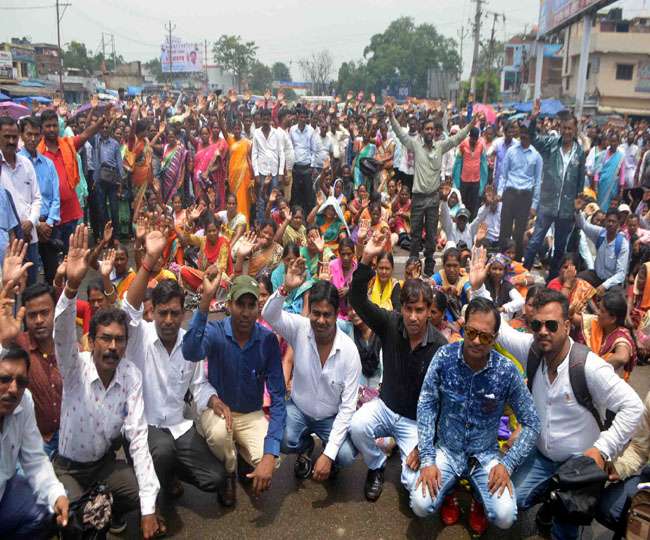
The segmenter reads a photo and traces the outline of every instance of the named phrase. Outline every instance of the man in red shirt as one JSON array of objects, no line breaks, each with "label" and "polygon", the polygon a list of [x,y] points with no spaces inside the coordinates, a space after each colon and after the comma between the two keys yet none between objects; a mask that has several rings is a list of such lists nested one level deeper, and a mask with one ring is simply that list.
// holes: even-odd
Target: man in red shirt
[{"label": "man in red shirt", "polygon": [[53,161],[59,178],[60,202],[60,212],[61,220],[58,228],[64,247],[64,252],[67,252],[69,237],[73,233],[78,222],[83,216],[83,212],[76,194],[76,187],[79,181],[79,172],[76,159],[76,152],[92,137],[99,131],[106,121],[106,117],[102,116],[94,123],[90,125],[79,135],[72,137],[59,137],[59,123],[56,111],[48,109],[41,114],[43,137],[38,147],[39,152]]}]

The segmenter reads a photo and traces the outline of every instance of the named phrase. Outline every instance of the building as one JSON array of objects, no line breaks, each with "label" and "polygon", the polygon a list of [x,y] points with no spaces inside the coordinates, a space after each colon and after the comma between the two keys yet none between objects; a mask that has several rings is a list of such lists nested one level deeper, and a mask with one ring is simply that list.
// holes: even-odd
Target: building
[{"label": "building", "polygon": [[143,87],[145,80],[142,70],[142,66],[140,60],[117,65],[113,71],[100,74],[99,78],[103,81],[106,88],[116,90],[120,88],[135,87]]},{"label": "building", "polygon": [[[605,13],[598,13],[594,18],[590,41],[590,53],[588,66],[584,107],[586,113],[598,112],[605,114],[613,113],[650,116],[650,17],[637,17],[630,19],[622,19],[622,9],[612,9]],[[572,98],[575,96],[582,36],[583,22],[579,21],[569,26],[564,32],[563,64],[562,73],[562,95]]]},{"label": "building", "polygon": [[[529,34],[515,36],[504,44],[504,58],[501,79],[500,91],[504,100],[527,100],[532,98],[535,77],[536,63],[536,30]],[[542,69],[542,98],[559,97],[562,81],[562,67],[563,59],[561,53],[562,45],[549,43],[544,45],[544,59]]]},{"label": "building", "polygon": [[44,43],[37,43],[33,45],[35,53],[36,68],[39,76],[43,77],[49,74],[58,74],[60,63],[60,52],[58,46],[56,45]]},{"label": "building", "polygon": [[12,38],[10,43],[0,43],[0,51],[4,51],[11,54],[12,60],[12,73],[10,79],[17,80],[35,79],[37,75],[35,52],[34,48],[29,41],[24,38]]}]

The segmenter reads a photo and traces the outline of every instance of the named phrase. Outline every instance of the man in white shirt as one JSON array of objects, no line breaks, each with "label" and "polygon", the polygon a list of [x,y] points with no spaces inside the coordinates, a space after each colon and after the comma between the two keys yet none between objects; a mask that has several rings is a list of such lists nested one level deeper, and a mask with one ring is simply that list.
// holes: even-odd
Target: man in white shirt
[{"label": "man in white shirt", "polygon": [[[71,238],[66,270],[66,285],[56,307],[54,332],[56,358],[63,381],[63,393],[58,455],[54,459],[55,471],[72,500],[76,500],[97,481],[105,483],[113,495],[114,524],[126,513],[140,508],[142,535],[147,540],[158,534],[160,526],[155,512],[156,500],[160,488],[148,446],[148,432],[142,390],[142,374],[132,361],[125,357],[127,345],[129,321],[125,312],[115,308],[100,309],[92,318],[88,336],[91,352],[79,352],[76,337],[76,308],[77,292],[88,270],[88,228],[80,224]],[[128,442],[133,466],[115,460],[115,452],[122,444],[123,435]],[[156,236],[146,238],[151,250],[162,254],[166,240],[162,232],[156,231]]]},{"label": "man in white shirt", "polygon": [[265,210],[271,190],[284,183],[285,158],[283,141],[279,132],[271,126],[271,119],[272,115],[270,109],[262,109],[261,114],[261,127],[256,129],[254,133],[252,148],[252,162],[255,176],[257,197],[256,202],[256,222],[261,223],[264,219]]},{"label": "man in white shirt", "polygon": [[312,136],[312,144],[314,152],[313,151],[311,166],[314,174],[318,175],[323,168],[326,161],[330,160],[333,153],[333,143],[330,135],[327,130],[327,121],[322,117],[319,121],[318,130],[316,130]]},{"label": "man in white shirt", "polygon": [[332,152],[333,162],[333,173],[334,177],[340,176],[340,171],[342,166],[347,163],[346,158],[347,147],[349,142],[350,133],[346,128],[340,125],[338,117],[336,115],[332,115],[330,122],[329,134],[333,144]]},{"label": "man in white shirt", "polygon": [[9,117],[0,117],[0,185],[11,194],[21,225],[25,241],[29,243],[27,259],[34,264],[28,271],[28,285],[36,282],[38,271],[37,265],[38,259],[38,238],[36,232],[36,227],[40,219],[41,197],[38,181],[35,170],[30,160],[17,152],[19,135],[19,130],[15,121]]},{"label": "man in white shirt", "polygon": [[176,477],[208,492],[216,492],[224,482],[225,474],[224,468],[211,451],[205,440],[197,431],[192,420],[184,417],[185,397],[189,390],[199,416],[215,401],[217,393],[207,380],[204,373],[204,362],[187,362],[182,353],[182,343],[185,332],[181,327],[184,317],[184,293],[175,280],[162,280],[152,291],[153,314],[154,322],[143,321],[143,301],[148,283],[152,276],[151,269],[159,267],[160,253],[153,251],[154,246],[149,240],[155,232],[144,237],[146,251],[139,270],[128,291],[122,306],[131,319],[126,355],[142,372],[144,412],[148,427],[148,444],[156,472],[166,495],[180,496]]},{"label": "man in white shirt", "polygon": [[[287,418],[282,449],[283,453],[299,453],[294,468],[295,477],[305,479],[312,476],[314,480],[323,481],[337,472],[338,468],[347,466],[353,462],[357,452],[348,433],[352,417],[356,409],[358,382],[361,375],[360,357],[353,340],[337,327],[336,323],[339,306],[338,290],[328,281],[317,281],[310,290],[309,317],[304,317],[286,312],[282,308],[288,294],[303,284],[306,272],[304,257],[295,260],[286,272],[284,284],[269,298],[262,312],[262,318],[270,324],[273,330],[285,338],[294,351],[294,362],[291,398],[286,404]],[[322,440],[324,450],[313,466],[311,456],[314,446],[312,432]]]},{"label": "man in white shirt", "polygon": [[[514,356],[526,369],[532,395],[542,425],[537,447],[514,473],[512,479],[517,497],[517,507],[523,511],[544,499],[550,478],[562,464],[572,456],[582,454],[592,458],[601,469],[620,454],[629,441],[642,417],[643,405],[635,391],[614,372],[613,366],[589,351],[584,367],[584,376],[594,406],[602,421],[606,410],[616,414],[611,427],[602,431],[593,413],[577,401],[570,378],[569,358],[572,348],[577,346],[569,336],[571,324],[567,297],[556,291],[544,289],[535,296],[530,324],[533,335],[519,332],[513,329],[504,320],[496,342]],[[483,284],[487,274],[485,249],[474,249],[470,271],[470,282],[477,295],[487,296]],[[578,526],[553,520],[553,538],[572,539],[578,536]],[[542,353],[536,375],[527,370],[530,350],[533,346]]]},{"label": "man in white shirt", "polygon": [[[57,524],[65,528],[68,518],[68,500],[63,486],[56,477],[51,464],[43,449],[43,442],[36,423],[33,400],[30,392],[26,390],[28,384],[29,356],[24,349],[13,346],[0,352],[0,538],[23,539],[41,538],[48,535],[53,513],[57,515]],[[15,319],[8,308],[5,290],[2,294],[3,306],[0,316],[0,334],[6,346],[4,338],[7,330],[19,333],[24,311]],[[19,464],[24,474],[17,474],[16,469]]]},{"label": "man in white shirt", "polygon": [[293,145],[289,131],[291,117],[286,109],[281,109],[278,114],[279,124],[280,124],[277,130],[281,136],[285,157],[285,166],[283,191],[286,200],[290,200],[293,177],[293,167],[295,159]]},{"label": "man in white shirt", "polygon": [[300,205],[305,213],[309,213],[310,209],[315,205],[315,196],[312,179],[311,166],[313,151],[311,141],[314,130],[307,122],[308,114],[306,108],[301,108],[298,112],[298,123],[292,126],[289,131],[293,145],[295,158],[293,172],[293,183],[291,193],[291,205]]}]

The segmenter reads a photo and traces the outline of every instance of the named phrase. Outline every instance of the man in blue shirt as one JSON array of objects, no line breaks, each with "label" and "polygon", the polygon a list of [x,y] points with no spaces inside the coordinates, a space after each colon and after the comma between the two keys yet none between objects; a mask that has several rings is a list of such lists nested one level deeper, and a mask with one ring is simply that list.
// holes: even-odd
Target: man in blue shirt
[{"label": "man in blue shirt", "polygon": [[0,187],[0,269],[4,261],[6,251],[11,239],[10,234],[15,237],[19,224],[16,212],[11,201],[11,196],[4,188]]},{"label": "man in blue shirt", "polygon": [[59,180],[54,163],[36,150],[42,135],[41,123],[39,117],[31,116],[21,119],[21,137],[25,146],[18,152],[30,160],[35,170],[41,194],[40,218],[36,226],[39,242],[38,249],[43,264],[46,283],[52,284],[59,263],[58,256],[63,246],[61,240],[61,233],[57,226],[60,221],[60,203]]},{"label": "man in blue shirt", "polygon": [[[445,500],[461,476],[468,477],[485,508],[488,520],[504,530],[510,528],[516,519],[516,500],[510,478],[516,468],[533,449],[540,430],[540,423],[530,394],[521,375],[513,363],[493,349],[500,324],[500,315],[492,301],[477,297],[469,303],[466,311],[465,340],[440,347],[431,361],[420,395],[417,411],[420,465],[420,475],[411,494],[411,507],[417,516],[424,517],[440,508],[444,500],[445,506],[455,504],[453,500]],[[520,435],[505,455],[500,454],[497,442],[497,433],[506,403],[512,407],[521,426]],[[482,529],[473,532],[482,533],[487,525],[484,521]]]},{"label": "man in blue shirt", "polygon": [[121,180],[125,175],[119,142],[112,137],[110,124],[103,124],[99,136],[93,146],[93,163],[95,167],[94,176],[95,200],[100,216],[99,231],[103,230],[107,220],[106,211],[106,203],[109,203],[111,219],[114,229],[118,231],[119,221],[119,203],[117,195],[119,185]]},{"label": "man in blue shirt", "polygon": [[[201,415],[198,426],[213,453],[224,463],[227,475],[225,487],[220,493],[221,503],[231,507],[235,502],[235,470],[237,466],[237,444],[244,462],[251,467],[246,477],[253,480],[256,495],[269,488],[279,453],[286,421],[285,388],[279,344],[275,334],[257,323],[259,312],[259,284],[247,274],[234,278],[229,295],[229,310],[231,315],[223,320],[207,322],[210,303],[220,285],[221,274],[214,265],[206,270],[199,310],[195,312],[188,331],[184,336],[182,352],[185,359],[192,361],[208,360],[208,380],[217,392],[218,400]],[[266,419],[262,406],[265,383],[271,396],[270,420]],[[245,473],[240,464],[240,478]]]},{"label": "man in blue shirt", "polygon": [[531,144],[530,134],[527,129],[521,129],[519,144],[515,143],[505,152],[500,182],[498,184],[498,194],[502,201],[501,221],[499,242],[502,252],[506,251],[509,240],[513,236],[515,243],[515,258],[519,262],[523,255],[523,241],[528,219],[530,212],[534,215],[538,211],[543,165],[543,161],[539,153]]},{"label": "man in blue shirt", "polygon": [[314,153],[314,149],[312,143],[312,137],[314,133],[314,129],[307,123],[308,113],[304,107],[298,110],[298,123],[290,128],[289,132],[294,150],[293,182],[291,196],[291,204],[301,206],[306,213],[315,205],[315,196],[313,188],[313,178],[311,166]]}]

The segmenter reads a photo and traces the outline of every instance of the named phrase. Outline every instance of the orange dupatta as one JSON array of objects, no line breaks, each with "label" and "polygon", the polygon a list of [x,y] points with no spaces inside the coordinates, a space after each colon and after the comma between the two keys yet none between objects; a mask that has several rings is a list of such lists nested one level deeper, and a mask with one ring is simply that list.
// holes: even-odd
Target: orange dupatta
[{"label": "orange dupatta", "polygon": [[[76,154],[76,150],[73,137],[58,137],[58,143],[63,159],[64,167],[66,171],[67,180],[69,185],[72,190],[76,189],[76,187],[80,180]],[[43,155],[47,150],[45,139],[43,137],[38,145],[37,150]]]}]

